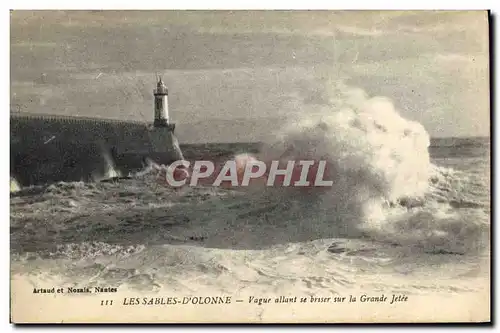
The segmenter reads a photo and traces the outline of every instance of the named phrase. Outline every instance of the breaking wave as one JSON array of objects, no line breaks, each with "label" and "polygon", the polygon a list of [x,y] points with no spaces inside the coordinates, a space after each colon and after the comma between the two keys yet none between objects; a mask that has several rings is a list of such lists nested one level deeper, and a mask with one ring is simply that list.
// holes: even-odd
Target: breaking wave
[{"label": "breaking wave", "polygon": [[[286,188],[268,188],[264,200],[282,204],[287,201],[287,209],[279,211],[282,219],[293,221],[297,215],[307,219],[327,236],[358,236],[363,235],[400,244],[421,247],[430,251],[445,251],[462,253],[485,245],[484,235],[489,227],[485,209],[489,209],[486,197],[478,198],[473,188],[488,186],[484,179],[470,182],[465,174],[438,167],[431,163],[428,149],[430,144],[429,135],[421,124],[402,118],[389,99],[382,97],[370,97],[361,90],[339,85],[334,88],[329,106],[313,110],[304,110],[300,117],[291,120],[264,142],[260,155],[261,160],[279,159],[283,161],[307,159],[326,160],[333,185],[328,191],[317,194],[305,194]],[[460,206],[470,208],[466,213],[459,211]]]}]

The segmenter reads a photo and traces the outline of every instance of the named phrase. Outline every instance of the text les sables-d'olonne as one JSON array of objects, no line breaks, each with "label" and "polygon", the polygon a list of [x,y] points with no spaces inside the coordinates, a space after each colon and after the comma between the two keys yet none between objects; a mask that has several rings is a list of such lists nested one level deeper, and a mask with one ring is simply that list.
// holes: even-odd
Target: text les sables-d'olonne
[{"label": "text les sables-d'olonne", "polygon": [[[307,297],[290,296],[268,297],[261,297],[249,296],[246,300],[237,298],[236,303],[243,303],[261,305],[273,303],[276,304],[299,303],[319,303],[387,303],[392,304],[408,301],[408,296],[401,294],[393,294],[388,297],[384,295],[374,296],[364,294],[358,297],[351,295],[346,296],[324,297],[317,297],[313,296]],[[151,305],[171,305],[184,304],[203,305],[226,304],[231,304],[235,302],[231,296],[218,297],[200,296],[186,296],[184,297],[127,297],[123,299],[122,305],[130,306]]]}]

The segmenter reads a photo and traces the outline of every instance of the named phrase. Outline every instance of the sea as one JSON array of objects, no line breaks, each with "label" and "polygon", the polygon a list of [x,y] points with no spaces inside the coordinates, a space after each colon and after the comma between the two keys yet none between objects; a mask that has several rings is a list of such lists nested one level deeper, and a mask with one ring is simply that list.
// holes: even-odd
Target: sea
[{"label": "sea", "polygon": [[[222,188],[205,185],[171,188],[157,181],[157,175],[146,172],[128,177],[96,182],[62,182],[22,188],[10,193],[10,218],[11,281],[22,279],[32,288],[57,287],[105,286],[155,294],[174,293],[184,295],[273,295],[336,296],[357,291],[365,293],[403,293],[407,295],[431,295],[438,293],[467,295],[489,290],[490,258],[490,138],[436,138],[423,145],[429,156],[423,191],[413,196],[404,185],[412,183],[412,177],[420,166],[413,161],[409,165],[410,173],[396,174],[403,169],[403,156],[396,157],[400,164],[390,162],[387,154],[381,159],[373,154],[356,146],[356,154],[340,155],[350,148],[340,141],[327,147],[336,155],[330,155],[330,161],[342,161],[335,164],[337,181],[332,188],[314,193],[302,193],[296,189]],[[215,156],[221,160],[230,159],[239,154],[258,154],[267,149],[260,143],[184,144],[181,149],[188,158]],[[320,143],[309,136],[306,141],[319,149]],[[409,151],[425,161],[425,151]],[[301,144],[288,137],[296,149]]]}]

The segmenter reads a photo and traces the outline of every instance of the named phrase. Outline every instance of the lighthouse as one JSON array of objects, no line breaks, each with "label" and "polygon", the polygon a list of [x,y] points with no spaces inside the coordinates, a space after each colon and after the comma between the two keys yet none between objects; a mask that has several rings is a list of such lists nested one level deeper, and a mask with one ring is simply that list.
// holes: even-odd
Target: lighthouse
[{"label": "lighthouse", "polygon": [[157,83],[156,89],[153,91],[154,95],[154,127],[168,127],[169,123],[168,97],[168,90],[160,77]]},{"label": "lighthouse", "polygon": [[149,127],[148,134],[152,143],[149,156],[160,163],[167,164],[177,160],[183,160],[184,158],[179,146],[178,141],[174,134],[175,128],[175,124],[170,122],[168,104],[168,90],[161,78],[159,77],[156,85],[156,89],[153,90],[154,98],[154,119],[153,126]]}]

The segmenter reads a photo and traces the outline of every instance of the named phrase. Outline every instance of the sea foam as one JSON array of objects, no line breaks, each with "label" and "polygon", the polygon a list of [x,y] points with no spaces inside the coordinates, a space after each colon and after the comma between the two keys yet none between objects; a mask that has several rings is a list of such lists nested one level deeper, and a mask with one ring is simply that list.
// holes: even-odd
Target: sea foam
[{"label": "sea foam", "polygon": [[339,84],[334,88],[329,106],[322,106],[312,110],[305,110],[297,117],[291,119],[265,141],[261,154],[261,159],[295,160],[309,158],[327,161],[330,175],[335,182],[324,198],[329,208],[341,214],[349,215],[354,210],[358,212],[352,216],[357,220],[380,220],[379,207],[388,203],[396,203],[399,199],[423,197],[428,190],[431,167],[428,149],[430,141],[429,136],[423,126],[417,122],[405,119],[399,114],[390,100],[384,97],[369,97],[364,91]]}]

